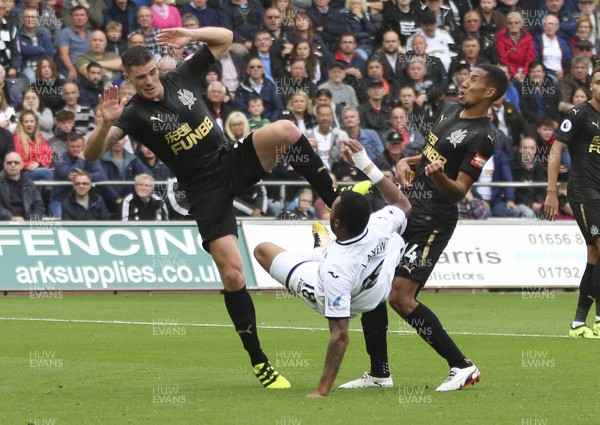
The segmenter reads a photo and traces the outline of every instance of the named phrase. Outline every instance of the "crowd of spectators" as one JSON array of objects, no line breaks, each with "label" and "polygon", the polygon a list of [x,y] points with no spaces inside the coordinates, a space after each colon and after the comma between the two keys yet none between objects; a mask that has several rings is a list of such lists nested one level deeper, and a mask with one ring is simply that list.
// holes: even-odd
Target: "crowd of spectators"
[{"label": "crowd of spectators", "polygon": [[[555,130],[566,112],[574,105],[590,99],[590,72],[600,61],[600,19],[594,0],[420,0],[69,0],[0,0],[0,220],[17,220],[34,218],[79,219],[167,220],[186,216],[172,172],[138,141],[124,138],[99,161],[86,162],[81,153],[97,119],[94,110],[105,85],[120,85],[122,96],[133,96],[132,86],[122,78],[120,54],[130,46],[144,45],[154,53],[162,77],[197,49],[196,43],[180,49],[158,45],[155,37],[163,28],[221,26],[234,31],[232,49],[203,72],[206,104],[232,144],[272,121],[283,119],[292,120],[309,139],[338,182],[361,180],[361,173],[341,160],[341,141],[352,138],[363,144],[370,158],[391,177],[398,159],[419,154],[446,101],[456,98],[471,69],[481,63],[501,64],[511,82],[507,95],[496,101],[488,113],[494,125],[496,151],[474,189],[461,204],[461,217],[518,216],[535,217],[542,213],[545,189],[537,187],[485,187],[486,182],[544,182],[548,155]],[[310,218],[328,214],[306,190],[306,184],[287,164],[284,154],[269,179],[292,181],[283,192],[278,186],[259,186],[235,199],[241,215]],[[571,162],[566,154],[562,159],[561,181],[566,183]],[[149,183],[165,181],[148,194]],[[105,181],[123,181],[120,185],[96,184]]]}]

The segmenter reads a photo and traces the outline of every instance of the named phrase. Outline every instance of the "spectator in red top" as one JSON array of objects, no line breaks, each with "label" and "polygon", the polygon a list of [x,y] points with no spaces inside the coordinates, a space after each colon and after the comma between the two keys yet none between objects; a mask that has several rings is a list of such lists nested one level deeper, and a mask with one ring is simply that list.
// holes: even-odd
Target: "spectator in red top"
[{"label": "spectator in red top", "polygon": [[510,12],[507,17],[507,23],[506,27],[500,30],[496,38],[496,47],[501,62],[507,64],[509,68],[511,79],[513,77],[522,82],[531,62],[535,59],[535,47],[533,38],[530,33],[523,29],[523,22],[520,12]]},{"label": "spectator in red top", "polygon": [[[594,33],[594,29],[591,18],[585,15],[581,15],[576,21],[575,28],[576,26],[576,33],[568,40],[568,44],[572,54],[574,56],[578,53],[577,50],[578,44],[583,40],[589,41],[592,46],[591,53],[592,51],[592,55],[597,54],[599,49],[596,47],[600,42],[596,37]],[[585,4],[590,4],[586,2]]]},{"label": "spectator in red top", "polygon": [[18,120],[17,128],[14,134],[14,142],[15,150],[23,159],[23,170],[27,175],[30,180],[53,180],[53,174],[49,167],[52,160],[52,151],[44,138],[40,135],[38,118],[32,110],[25,110],[21,114]]}]

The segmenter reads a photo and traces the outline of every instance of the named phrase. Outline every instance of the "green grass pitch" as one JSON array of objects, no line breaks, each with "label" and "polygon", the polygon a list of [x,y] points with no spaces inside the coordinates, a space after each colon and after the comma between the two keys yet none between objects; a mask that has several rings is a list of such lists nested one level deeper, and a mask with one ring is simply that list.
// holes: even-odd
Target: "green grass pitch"
[{"label": "green grass pitch", "polygon": [[[448,373],[447,365],[390,310],[389,354],[395,389],[334,390],[327,399],[310,400],[303,397],[314,389],[322,368],[328,338],[327,321],[307,308],[302,301],[269,294],[253,294],[263,348],[276,368],[292,382],[292,390],[268,390],[260,387],[253,375],[247,357],[229,321],[221,295],[127,295],[67,296],[60,299],[32,299],[28,296],[0,297],[0,425],[161,424],[324,425],[335,424],[512,424],[516,425],[597,424],[600,371],[600,340],[574,340],[565,337],[576,303],[576,294],[547,291],[543,293],[421,294],[420,299],[436,312],[461,349],[476,363],[483,373],[481,382],[462,391],[441,394],[433,391]],[[369,367],[358,318],[351,322],[350,344],[336,384],[356,378]],[[61,319],[57,321],[13,320],[9,318]]]}]

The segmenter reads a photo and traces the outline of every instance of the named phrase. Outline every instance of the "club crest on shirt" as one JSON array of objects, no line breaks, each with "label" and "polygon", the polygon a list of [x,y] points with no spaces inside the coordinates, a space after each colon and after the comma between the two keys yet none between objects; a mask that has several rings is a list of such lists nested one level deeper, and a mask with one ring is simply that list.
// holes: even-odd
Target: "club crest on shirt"
[{"label": "club crest on shirt", "polygon": [[179,96],[180,97],[178,97],[184,106],[189,106],[187,107],[191,110],[194,103],[198,100],[194,96],[192,92],[186,89],[181,89],[177,92]]},{"label": "club crest on shirt", "polygon": [[460,130],[461,129],[453,131],[450,136],[447,137],[447,140],[455,147],[463,141],[467,134],[467,130],[466,129]]}]

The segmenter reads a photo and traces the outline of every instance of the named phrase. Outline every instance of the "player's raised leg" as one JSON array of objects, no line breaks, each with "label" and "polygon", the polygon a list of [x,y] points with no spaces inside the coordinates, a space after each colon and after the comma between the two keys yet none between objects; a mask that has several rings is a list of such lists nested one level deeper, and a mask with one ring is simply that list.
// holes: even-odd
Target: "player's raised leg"
[{"label": "player's raised leg", "polygon": [[284,249],[277,245],[269,242],[263,242],[256,246],[254,252],[254,256],[259,263],[265,271],[269,272],[272,264],[276,256],[285,251]]},{"label": "player's raised leg", "polygon": [[244,346],[250,357],[254,373],[264,387],[274,389],[290,388],[290,383],[273,368],[261,348],[257,332],[255,311],[253,302],[247,290],[241,255],[237,243],[236,235],[228,235],[211,241],[209,245],[210,251],[219,271],[225,289],[224,293],[226,307],[236,330]]},{"label": "player's raised leg", "polygon": [[320,158],[314,151],[307,139],[300,131],[296,125],[289,120],[281,120],[259,129],[254,132],[252,138],[255,150],[264,170],[270,172],[278,161],[285,160],[301,175],[310,183],[327,205],[331,206],[337,195],[327,169]]}]

